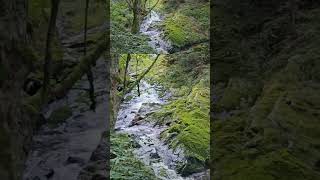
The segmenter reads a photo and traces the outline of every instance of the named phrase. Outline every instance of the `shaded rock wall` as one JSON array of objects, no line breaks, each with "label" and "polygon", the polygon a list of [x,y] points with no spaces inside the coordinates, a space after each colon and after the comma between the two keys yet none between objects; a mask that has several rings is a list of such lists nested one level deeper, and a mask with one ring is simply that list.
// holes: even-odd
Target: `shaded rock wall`
[{"label": "shaded rock wall", "polygon": [[[319,19],[320,7],[317,1],[298,1],[293,11],[287,1],[214,1],[212,11],[213,24],[212,43],[213,84],[214,100],[213,106],[214,112],[212,131],[212,143],[215,148],[212,152],[213,179],[316,179],[320,177],[318,167],[320,155],[319,142],[320,136],[318,132],[320,116],[319,105],[320,76],[319,71],[320,54],[317,50],[320,44],[319,37]],[[294,21],[291,15],[294,14]]]}]

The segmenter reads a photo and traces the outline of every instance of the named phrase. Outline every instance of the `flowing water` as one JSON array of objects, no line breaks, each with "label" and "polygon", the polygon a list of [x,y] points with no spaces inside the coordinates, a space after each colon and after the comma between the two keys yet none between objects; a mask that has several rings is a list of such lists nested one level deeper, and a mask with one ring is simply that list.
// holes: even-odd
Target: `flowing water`
[{"label": "flowing water", "polygon": [[155,12],[156,11],[151,11],[149,15],[145,18],[140,27],[140,32],[145,35],[147,35],[150,39],[150,41],[148,42],[151,47],[155,49],[158,54],[168,54],[168,52],[171,48],[171,45],[169,41],[164,39],[164,33],[159,27],[164,18],[165,17],[160,16],[159,13]]},{"label": "flowing water", "polygon": [[170,94],[168,94],[162,98],[159,97],[157,90],[159,87],[150,85],[146,81],[142,81],[140,87],[140,96],[138,96],[136,90],[134,90],[126,95],[124,99],[130,99],[122,103],[119,110],[117,120],[115,127],[117,133],[125,133],[130,135],[138,144],[137,148],[134,150],[134,154],[147,166],[152,168],[157,178],[164,180],[182,180],[205,179],[207,172],[205,172],[194,174],[189,177],[183,177],[176,172],[175,169],[178,163],[182,163],[186,160],[182,149],[178,149],[174,150],[170,149],[166,143],[160,139],[160,134],[170,126],[162,126],[156,125],[152,118],[151,114],[159,110],[162,106],[168,102],[167,99],[170,98]]},{"label": "flowing water", "polygon": [[142,81],[140,87],[141,95],[137,97],[136,89],[126,95],[126,98],[134,97],[128,101],[124,101],[121,105],[120,110],[118,113],[117,121],[115,126],[118,133],[126,133],[131,135],[139,145],[134,152],[137,157],[142,160],[145,164],[153,169],[156,176],[161,179],[168,180],[176,179],[174,180],[193,179],[191,178],[182,178],[174,169],[178,162],[183,162],[185,159],[183,155],[183,151],[180,149],[174,151],[167,146],[164,142],[160,140],[160,133],[165,130],[168,126],[155,126],[155,124],[144,120],[149,117],[149,115],[158,110],[162,105],[166,103],[166,98],[159,98],[156,86],[152,86],[145,81]]}]

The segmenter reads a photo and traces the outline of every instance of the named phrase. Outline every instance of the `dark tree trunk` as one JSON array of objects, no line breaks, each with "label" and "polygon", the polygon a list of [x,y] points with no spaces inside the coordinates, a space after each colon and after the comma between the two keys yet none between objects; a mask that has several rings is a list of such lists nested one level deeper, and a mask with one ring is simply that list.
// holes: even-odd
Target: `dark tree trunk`
[{"label": "dark tree trunk", "polygon": [[[57,85],[51,90],[47,99],[49,100],[53,100],[56,98],[61,98],[65,96],[66,94],[80,78],[88,72],[89,67],[93,65],[96,61],[106,50],[106,49],[110,47],[110,44],[103,39],[104,40],[99,41],[94,51],[89,54],[86,56],[81,58],[79,63],[74,67],[72,71],[62,82]],[[42,105],[47,102],[43,102],[42,103],[40,94],[38,93],[33,96],[28,98],[25,102],[31,105],[33,109],[39,110]]]},{"label": "dark tree trunk", "polygon": [[23,91],[22,91],[25,78],[30,70],[27,63],[31,61],[26,55],[30,45],[27,41],[26,25],[27,19],[27,0],[1,0],[0,5],[1,12],[0,19],[0,92],[0,158],[0,175],[1,179],[19,180],[22,179],[22,173],[29,143],[31,142],[32,126],[33,122],[35,119],[27,112],[22,104],[23,95]]},{"label": "dark tree trunk", "polygon": [[134,0],[132,9],[133,13],[133,19],[131,32],[134,34],[137,34],[139,31],[140,24],[141,12],[141,3],[140,1],[142,0]]},{"label": "dark tree trunk", "polygon": [[[136,62],[136,75],[138,81],[138,66],[139,60],[137,57]],[[141,83],[138,83],[137,86],[137,91],[139,97],[140,95],[140,85],[139,84]]]},{"label": "dark tree trunk", "polygon": [[127,54],[127,56],[125,68],[124,76],[123,87],[123,91],[125,91],[126,87],[126,82],[127,84],[126,79],[128,70],[130,59],[131,61],[131,54]]},{"label": "dark tree trunk", "polygon": [[52,4],[51,10],[51,14],[48,28],[47,35],[46,45],[45,54],[45,60],[43,69],[44,73],[43,83],[42,96],[42,101],[44,102],[48,93],[48,91],[50,83],[50,76],[52,56],[51,52],[51,48],[52,38],[54,37],[56,25],[56,20],[59,7],[59,1],[61,0],[51,0],[51,6]]},{"label": "dark tree trunk", "polygon": [[[91,102],[90,108],[91,110],[95,110],[96,104],[94,93],[94,80],[92,70],[90,65],[88,72],[87,71],[87,76],[89,83],[89,94]],[[87,48],[87,22],[88,16],[89,0],[86,0],[85,15],[84,32],[84,56],[86,56]]]}]

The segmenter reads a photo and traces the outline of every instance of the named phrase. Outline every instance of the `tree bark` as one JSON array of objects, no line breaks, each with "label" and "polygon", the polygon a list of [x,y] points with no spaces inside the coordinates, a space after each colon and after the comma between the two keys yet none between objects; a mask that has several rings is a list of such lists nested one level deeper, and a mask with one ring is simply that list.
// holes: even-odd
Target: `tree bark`
[{"label": "tree bark", "polygon": [[47,35],[46,45],[45,54],[45,60],[43,70],[44,76],[43,80],[42,97],[42,101],[46,101],[45,99],[48,93],[48,91],[50,83],[50,76],[52,56],[51,51],[51,45],[52,39],[54,36],[56,24],[56,20],[59,6],[59,1],[61,0],[51,0],[51,6],[52,4],[51,10],[51,14],[48,28]]},{"label": "tree bark", "polygon": [[1,179],[19,180],[22,179],[22,174],[24,166],[24,161],[26,157],[27,153],[26,149],[31,141],[32,130],[33,130],[32,126],[36,118],[27,113],[21,103],[23,98],[23,93],[22,91],[25,78],[30,70],[27,63],[31,61],[25,55],[30,45],[27,39],[27,34],[26,30],[27,22],[27,0],[1,0],[0,5],[2,11],[0,17],[0,70],[1,73],[0,78],[0,137],[0,175]]},{"label": "tree bark", "polygon": [[137,34],[139,32],[140,22],[140,15],[141,17],[140,12],[141,14],[140,10],[141,12],[140,8],[141,10],[140,4],[141,6],[140,0],[134,0],[132,9],[133,13],[133,19],[131,32],[134,34]]},{"label": "tree bark", "polygon": [[[94,80],[92,71],[91,66],[91,64],[87,73],[87,77],[89,82],[89,94],[91,102],[90,108],[91,110],[95,110],[96,104],[94,93]],[[89,0],[86,0],[85,15],[84,32],[84,56],[86,56],[87,50],[87,22],[88,16]]]},{"label": "tree bark", "polygon": [[127,1],[127,3],[133,14],[133,17],[131,31],[134,35],[135,34],[139,33],[141,20],[142,19],[150,13],[156,6],[159,2],[159,0],[147,11],[146,6],[146,2],[147,4],[148,0],[146,0],[142,2],[142,0],[133,0],[131,1]]},{"label": "tree bark", "polygon": [[127,54],[127,56],[125,68],[124,76],[123,87],[123,91],[125,91],[126,87],[126,82],[127,84],[126,79],[128,70],[130,59],[131,61],[131,54]]},{"label": "tree bark", "polygon": [[[136,70],[137,80],[138,78],[138,64],[139,60],[137,57],[136,62]],[[138,83],[137,86],[137,91],[139,97],[140,95],[140,88],[139,84],[141,83]]]},{"label": "tree bark", "polygon": [[99,42],[95,50],[91,53],[86,56],[81,58],[79,64],[74,67],[73,71],[69,74],[67,78],[53,88],[51,88],[52,90],[48,95],[45,102],[41,101],[41,94],[38,93],[33,96],[26,99],[25,104],[31,106],[34,111],[39,111],[42,105],[46,104],[48,101],[53,100],[56,98],[61,98],[66,95],[66,94],[81,77],[88,72],[89,67],[96,62],[99,57],[106,51],[106,49],[110,47],[108,42],[108,45],[104,39],[102,42]]},{"label": "tree bark", "polygon": [[73,85],[81,78],[83,74],[87,73],[89,69],[97,60],[109,46],[104,40],[97,45],[97,47],[94,52],[80,59],[80,63],[75,67],[70,75],[61,83],[54,88],[53,93],[56,97],[60,98],[64,96],[68,90],[72,88]]}]

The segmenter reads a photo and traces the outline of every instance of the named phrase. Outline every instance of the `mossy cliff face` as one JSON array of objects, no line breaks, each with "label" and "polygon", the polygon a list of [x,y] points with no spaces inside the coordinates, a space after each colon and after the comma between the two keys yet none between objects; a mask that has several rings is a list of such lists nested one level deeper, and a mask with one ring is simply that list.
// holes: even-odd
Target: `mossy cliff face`
[{"label": "mossy cliff face", "polygon": [[210,139],[209,130],[209,89],[204,83],[204,81],[200,81],[200,82],[193,86],[190,94],[182,96],[168,105],[159,113],[155,115],[162,123],[168,123],[172,124],[167,130],[162,133],[162,138],[169,143],[169,146],[174,149],[179,148],[177,147],[184,149],[186,157],[188,159],[186,163],[181,165],[178,169],[182,175],[187,175],[192,173],[201,171],[204,169],[205,163],[208,159]]},{"label": "mossy cliff face", "polygon": [[319,21],[320,9],[319,4],[310,2],[299,2],[294,21],[290,18],[289,10],[282,6],[285,1],[263,1],[249,5],[246,1],[238,2],[230,0],[226,2],[216,1],[212,9],[213,27],[213,38],[217,41],[213,41],[213,74],[212,79],[214,95],[213,99],[214,119],[211,130],[213,147],[211,155],[212,159],[213,179],[234,180],[243,179],[247,180],[264,179],[268,180],[305,179],[319,179],[320,141],[319,127],[320,113],[320,83],[319,67],[320,55],[318,48],[320,44],[318,31],[320,27]]},{"label": "mossy cliff face", "polygon": [[169,1],[163,5],[165,9],[170,12],[166,17],[163,24],[166,38],[172,42],[173,47],[178,49],[181,48],[205,41],[209,39],[209,3],[207,2],[187,1],[182,2],[184,3],[173,3],[177,6],[172,6]]}]

